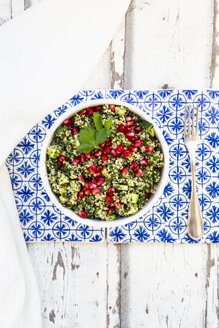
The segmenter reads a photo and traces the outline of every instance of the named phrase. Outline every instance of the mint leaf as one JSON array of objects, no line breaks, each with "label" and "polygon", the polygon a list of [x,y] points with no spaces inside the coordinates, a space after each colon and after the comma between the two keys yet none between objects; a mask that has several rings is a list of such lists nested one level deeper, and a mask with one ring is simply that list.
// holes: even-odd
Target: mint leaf
[{"label": "mint leaf", "polygon": [[96,143],[97,145],[105,142],[107,138],[107,132],[105,128],[100,129],[98,132],[97,130],[96,137]]},{"label": "mint leaf", "polygon": [[78,152],[87,153],[91,151],[95,146],[95,144],[89,143],[83,143],[85,144],[81,144],[77,149]]},{"label": "mint leaf", "polygon": [[113,122],[111,118],[110,120],[106,121],[104,124],[105,129],[108,130],[112,127]]},{"label": "mint leaf", "polygon": [[145,120],[146,121],[144,121],[140,124],[142,128],[147,129],[147,130],[151,128],[152,126],[153,125],[149,122]]},{"label": "mint leaf", "polygon": [[112,129],[108,129],[107,131],[106,129],[107,136],[111,136],[110,135],[112,131]]},{"label": "mint leaf", "polygon": [[102,120],[102,116],[97,112],[96,111],[93,115],[93,120],[97,131],[101,130],[103,127]]},{"label": "mint leaf", "polygon": [[95,131],[93,127],[89,127],[87,128],[81,129],[79,135],[78,140],[79,138],[80,144],[84,144],[84,143],[88,144],[90,143],[94,143],[95,139]]}]

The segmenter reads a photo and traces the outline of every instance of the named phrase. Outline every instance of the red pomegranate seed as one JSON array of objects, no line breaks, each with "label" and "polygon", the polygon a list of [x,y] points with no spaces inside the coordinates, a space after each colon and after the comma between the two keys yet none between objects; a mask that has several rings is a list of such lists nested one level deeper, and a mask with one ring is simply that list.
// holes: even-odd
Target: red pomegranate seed
[{"label": "red pomegranate seed", "polygon": [[135,141],[134,146],[138,147],[139,148],[143,146],[144,146],[144,142],[143,141],[138,139],[138,140]]},{"label": "red pomegranate seed", "polygon": [[112,140],[109,138],[108,137],[105,143],[106,146],[111,146],[112,144]]},{"label": "red pomegranate seed", "polygon": [[101,190],[99,189],[101,188],[98,187],[94,188],[92,192],[94,195],[99,194]]},{"label": "red pomegranate seed", "polygon": [[115,204],[114,204],[117,209],[120,209],[122,205],[121,202],[117,201],[119,202],[115,202]]},{"label": "red pomegranate seed", "polygon": [[131,120],[127,122],[127,126],[130,127],[135,125],[135,121],[133,120]]},{"label": "red pomegranate seed", "polygon": [[88,115],[92,116],[94,112],[94,111],[92,107],[88,107],[87,110]]},{"label": "red pomegranate seed", "polygon": [[102,151],[100,150],[99,150],[95,152],[95,157],[97,158],[101,156],[102,155]]},{"label": "red pomegranate seed", "polygon": [[130,166],[130,169],[133,170],[137,169],[138,165],[137,162],[133,161]]},{"label": "red pomegranate seed", "polygon": [[95,108],[97,112],[100,112],[102,110],[102,106],[100,105],[98,106],[95,107]]},{"label": "red pomegranate seed", "polygon": [[100,178],[102,175],[102,173],[100,172],[95,172],[94,175],[95,178]]},{"label": "red pomegranate seed", "polygon": [[127,115],[126,120],[127,122],[133,120],[132,117],[128,116]]},{"label": "red pomegranate seed", "polygon": [[129,157],[131,154],[132,153],[128,150],[124,150],[122,154],[123,154],[124,157]]},{"label": "red pomegranate seed", "polygon": [[109,146],[107,147],[103,150],[104,154],[108,154],[106,155],[110,154],[111,150],[111,148]]},{"label": "red pomegranate seed", "polygon": [[132,142],[135,142],[138,138],[135,134],[133,138],[132,137]]},{"label": "red pomegranate seed", "polygon": [[133,145],[130,145],[128,148],[129,151],[133,152],[137,152],[138,149],[136,149],[138,148]]},{"label": "red pomegranate seed", "polygon": [[112,112],[115,112],[115,106],[113,105],[110,106]]},{"label": "red pomegranate seed", "polygon": [[78,199],[82,199],[84,196],[84,194],[81,190],[80,193],[79,191],[77,195]]},{"label": "red pomegranate seed", "polygon": [[92,193],[92,189],[91,188],[87,188],[85,191],[86,196],[87,195],[90,195]]},{"label": "red pomegranate seed", "polygon": [[96,180],[91,181],[93,182],[89,182],[89,185],[90,189],[95,189],[97,187],[96,182]]},{"label": "red pomegranate seed", "polygon": [[90,159],[92,156],[91,152],[89,152],[85,154],[88,159]]},{"label": "red pomegranate seed", "polygon": [[126,131],[125,136],[129,141],[132,141],[135,135],[133,131],[129,131],[131,132],[127,132]]},{"label": "red pomegranate seed", "polygon": [[67,160],[65,156],[61,155],[61,157],[60,155],[58,160],[61,162],[65,162]]},{"label": "red pomegranate seed", "polygon": [[105,153],[104,155],[103,153],[102,158],[103,163],[107,163],[108,159],[108,157]]},{"label": "red pomegranate seed", "polygon": [[101,172],[103,170],[103,166],[101,165],[97,165],[96,170],[97,172]]},{"label": "red pomegranate seed", "polygon": [[79,212],[79,216],[81,216],[83,218],[87,218],[87,213],[86,212],[82,210],[82,211]]},{"label": "red pomegranate seed", "polygon": [[137,134],[138,133],[142,130],[141,126],[135,126],[134,130]]},{"label": "red pomegranate seed", "polygon": [[90,186],[89,182],[86,182],[85,185],[86,188],[90,188]]},{"label": "red pomegranate seed", "polygon": [[80,158],[81,162],[87,161],[86,160],[86,156],[83,152],[80,156]]},{"label": "red pomegranate seed", "polygon": [[78,114],[81,116],[86,115],[87,111],[85,110],[87,109],[83,110]]},{"label": "red pomegranate seed", "polygon": [[124,133],[126,129],[125,125],[121,124],[118,126],[118,131],[122,133]]},{"label": "red pomegranate seed", "polygon": [[88,177],[87,173],[83,173],[83,176],[86,180]]},{"label": "red pomegranate seed", "polygon": [[73,160],[73,164],[78,165],[80,162],[80,158],[79,157],[75,157]]},{"label": "red pomegranate seed", "polygon": [[122,168],[122,174],[124,178],[127,174],[127,168],[125,167]]},{"label": "red pomegranate seed", "polygon": [[141,159],[140,162],[141,165],[146,167],[147,165],[148,167],[148,163],[147,159]]},{"label": "red pomegranate seed", "polygon": [[145,199],[149,199],[150,195],[148,192],[145,196]]},{"label": "red pomegranate seed", "polygon": [[99,145],[102,150],[104,149],[105,145],[104,143],[103,143]]},{"label": "red pomegranate seed", "polygon": [[85,178],[83,176],[79,176],[78,179],[78,180],[82,182],[82,181],[85,182]]},{"label": "red pomegranate seed", "polygon": [[110,215],[114,213],[114,209],[115,208],[111,207],[108,209],[108,214],[110,214]]},{"label": "red pomegranate seed", "polygon": [[120,156],[119,155],[115,149],[113,149],[112,148],[111,153],[115,159],[116,158]]},{"label": "red pomegranate seed", "polygon": [[153,146],[149,145],[147,145],[146,148],[146,152],[147,154],[151,154],[151,153],[153,150]]},{"label": "red pomegranate seed", "polygon": [[91,165],[89,168],[89,172],[92,174],[94,174],[96,170],[96,166],[95,165]]},{"label": "red pomegranate seed", "polygon": [[120,146],[119,144],[116,148],[116,152],[119,154],[121,154],[123,152],[124,148],[124,146],[120,144]]},{"label": "red pomegranate seed", "polygon": [[75,121],[71,118],[64,120],[63,124],[68,127],[72,125],[74,122]]},{"label": "red pomegranate seed", "polygon": [[106,196],[105,199],[108,204],[112,204],[114,201],[113,197],[110,195],[108,196]]},{"label": "red pomegranate seed", "polygon": [[62,169],[63,167],[63,162],[60,162],[58,159],[57,163],[58,169]]},{"label": "red pomegranate seed", "polygon": [[73,135],[77,135],[78,133],[78,128],[77,127],[73,127],[72,129],[71,127],[71,131]]},{"label": "red pomegranate seed", "polygon": [[101,177],[100,177],[97,182],[97,185],[100,186],[105,182],[105,179]]},{"label": "red pomegranate seed", "polygon": [[109,187],[107,191],[108,194],[111,195],[115,192],[115,188],[113,187]]},{"label": "red pomegranate seed", "polygon": [[142,170],[138,168],[135,173],[136,177],[141,177],[143,173],[143,171]]},{"label": "red pomegranate seed", "polygon": [[126,125],[125,129],[125,133],[132,132],[134,132],[132,128],[131,127],[127,127]]}]

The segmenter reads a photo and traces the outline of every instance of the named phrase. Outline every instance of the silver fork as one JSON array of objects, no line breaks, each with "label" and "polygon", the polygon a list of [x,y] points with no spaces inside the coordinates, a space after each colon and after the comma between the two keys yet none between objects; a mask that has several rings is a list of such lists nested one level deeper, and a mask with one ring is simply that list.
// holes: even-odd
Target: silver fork
[{"label": "silver fork", "polygon": [[[195,107],[193,104],[193,109],[191,114],[191,106],[187,106],[185,106],[185,112],[184,135],[184,141],[187,148],[189,152],[191,169],[192,178],[191,197],[189,206],[188,221],[187,229],[190,237],[195,240],[199,240],[202,236],[204,232],[203,227],[203,222],[201,214],[201,210],[196,190],[195,169],[195,153],[199,139],[198,134],[198,105],[196,108],[196,119],[195,116]],[[187,117],[187,107],[188,107],[188,120]],[[192,122],[192,127],[190,126]]]}]

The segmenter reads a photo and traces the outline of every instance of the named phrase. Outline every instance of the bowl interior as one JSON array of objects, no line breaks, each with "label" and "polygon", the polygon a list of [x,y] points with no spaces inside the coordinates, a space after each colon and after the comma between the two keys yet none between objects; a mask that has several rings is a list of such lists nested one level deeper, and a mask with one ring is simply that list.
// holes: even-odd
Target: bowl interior
[{"label": "bowl interior", "polygon": [[[169,150],[166,142],[163,136],[162,132],[157,126],[155,122],[141,110],[134,106],[117,100],[109,99],[100,99],[81,103],[59,117],[49,130],[45,139],[42,146],[40,158],[40,174],[42,179],[43,185],[46,191],[50,198],[57,208],[63,213],[67,216],[77,221],[82,224],[89,225],[96,227],[113,227],[126,224],[136,220],[150,210],[151,208],[161,196],[168,179],[169,163]],[[153,124],[154,129],[157,137],[160,142],[162,150],[164,157],[164,167],[161,172],[161,178],[157,189],[155,193],[151,196],[149,200],[143,208],[135,214],[131,216],[127,217],[123,217],[119,218],[114,221],[108,221],[93,219],[83,219],[71,210],[65,207],[60,203],[58,199],[52,191],[50,185],[48,181],[46,165],[45,166],[46,156],[46,152],[47,148],[50,144],[53,138],[54,132],[56,128],[60,126],[65,119],[70,117],[79,111],[85,108],[104,104],[108,104],[121,105],[127,107],[131,111],[138,115],[143,119],[148,121]]]}]

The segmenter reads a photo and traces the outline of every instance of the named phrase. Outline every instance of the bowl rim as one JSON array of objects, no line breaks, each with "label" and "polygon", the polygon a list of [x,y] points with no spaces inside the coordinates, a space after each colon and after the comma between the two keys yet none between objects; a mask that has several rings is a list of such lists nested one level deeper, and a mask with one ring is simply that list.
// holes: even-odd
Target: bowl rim
[{"label": "bowl rim", "polygon": [[[141,217],[149,211],[154,204],[158,201],[162,194],[165,186],[167,184],[169,171],[169,148],[160,128],[156,124],[154,120],[144,112],[137,107],[133,105],[119,100],[108,98],[102,98],[93,100],[85,101],[69,109],[57,119],[48,131],[46,136],[43,141],[40,153],[39,170],[40,176],[42,180],[43,186],[48,195],[50,199],[54,204],[62,213],[76,221],[81,224],[99,228],[106,228],[115,227],[127,224],[136,220]],[[154,129],[157,137],[161,144],[162,151],[164,156],[164,166],[161,173],[161,178],[156,191],[150,198],[149,200],[143,208],[133,215],[126,217],[121,217],[113,221],[108,221],[93,219],[84,219],[79,216],[71,210],[65,207],[60,203],[58,199],[52,191],[47,177],[47,171],[45,163],[46,157],[46,151],[53,137],[54,132],[56,128],[60,126],[62,122],[84,108],[96,106],[105,104],[110,104],[124,106],[134,113],[138,115],[143,119],[148,121],[153,124]]]}]

